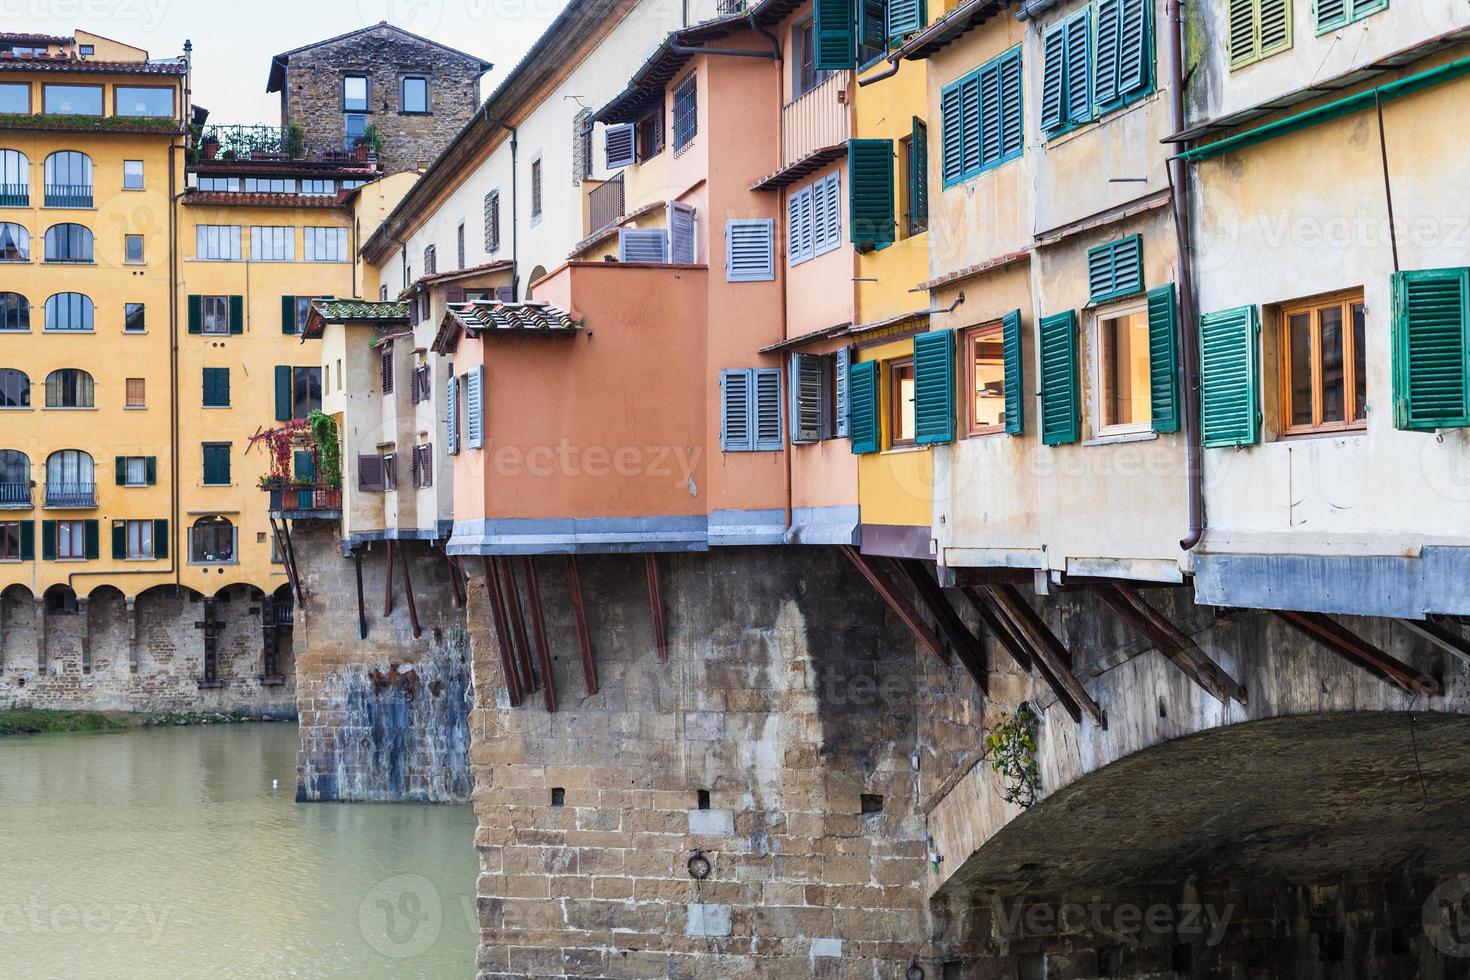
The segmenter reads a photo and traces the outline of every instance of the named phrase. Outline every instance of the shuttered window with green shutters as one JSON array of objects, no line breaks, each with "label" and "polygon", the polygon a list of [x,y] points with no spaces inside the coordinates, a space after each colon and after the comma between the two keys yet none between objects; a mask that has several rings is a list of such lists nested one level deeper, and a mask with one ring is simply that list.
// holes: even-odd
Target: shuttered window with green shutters
[{"label": "shuttered window with green shutters", "polygon": [[939,330],[916,335],[913,340],[915,428],[915,443],[920,444],[939,444],[953,441],[955,426],[955,361],[953,335],[951,331]]},{"label": "shuttered window with green shutters", "polygon": [[1315,16],[1317,33],[1321,34],[1339,28],[1364,17],[1388,9],[1389,0],[1315,0]]},{"label": "shuttered window with green shutters", "polygon": [[203,407],[230,407],[230,373],[229,368],[215,368],[207,367],[202,369],[202,401]]},{"label": "shuttered window with green shutters", "polygon": [[238,295],[232,295],[228,297],[229,323],[229,334],[238,335],[243,333],[244,318],[243,307],[243,297]]},{"label": "shuttered window with green shutters", "polygon": [[890,44],[896,43],[923,27],[926,20],[926,6],[924,0],[887,0],[886,21],[886,34]]},{"label": "shuttered window with green shutters", "polygon": [[231,483],[230,464],[230,443],[206,443],[202,445],[203,483],[207,486],[227,486]]},{"label": "shuttered window with green shutters", "polygon": [[1181,424],[1181,413],[1179,389],[1179,356],[1176,287],[1172,283],[1148,292],[1151,422],[1153,431],[1159,433],[1171,433],[1179,431]]},{"label": "shuttered window with green shutters", "polygon": [[290,365],[277,365],[274,369],[275,409],[275,418],[279,421],[290,421],[292,417],[292,371]]},{"label": "shuttered window with green shutters", "polygon": [[856,5],[854,0],[814,0],[813,6],[814,28],[814,56],[815,68],[826,70],[850,69],[856,67]]},{"label": "shuttered window with green shutters", "polygon": [[1024,407],[1025,403],[1022,322],[1020,309],[1005,315],[1002,321],[1002,331],[1004,366],[1004,393],[1005,431],[1012,435],[1021,435],[1024,430]]},{"label": "shuttered window with green shutters", "polygon": [[1043,40],[1043,55],[1044,59],[1041,122],[1042,131],[1053,136],[1092,119],[1091,76],[1091,7],[1084,9],[1047,31]]},{"label": "shuttered window with green shutters", "polygon": [[1254,445],[1260,441],[1261,416],[1259,388],[1259,321],[1257,307],[1246,306],[1204,315],[1200,321],[1201,361],[1200,365],[1202,442],[1205,447],[1233,447]]},{"label": "shuttered window with green shutters", "polygon": [[853,243],[862,247],[892,243],[895,238],[894,170],[893,166],[894,146],[891,139],[853,139],[849,141],[850,236]]},{"label": "shuttered window with green shutters", "polygon": [[929,217],[928,186],[928,141],[926,124],[917,117],[913,117],[909,148],[909,215],[907,233],[911,236],[927,230]]},{"label": "shuttered window with green shutters", "polygon": [[1393,359],[1395,424],[1398,429],[1421,430],[1470,426],[1470,269],[1456,268],[1400,272],[1393,277]]},{"label": "shuttered window with green shutters", "polygon": [[857,455],[877,452],[880,446],[878,361],[869,361],[860,363],[851,363],[849,367],[848,396],[848,429],[852,452]]},{"label": "shuttered window with green shutters", "polygon": [[1090,292],[1090,303],[1095,304],[1136,294],[1144,290],[1141,236],[1135,235],[1089,249],[1088,261]]},{"label": "shuttered window with green shutters", "polygon": [[1292,28],[1293,0],[1229,0],[1229,22],[1228,29],[1230,64],[1232,68],[1242,67],[1290,48],[1293,42]]},{"label": "shuttered window with green shutters", "polygon": [[946,188],[1021,156],[1024,149],[1024,130],[1022,50],[1019,45],[944,87],[940,95],[943,131],[943,176]]},{"label": "shuttered window with green shutters", "polygon": [[1039,326],[1041,422],[1043,444],[1052,446],[1075,442],[1080,439],[1080,410],[1077,335],[1077,317],[1074,310],[1041,319]]},{"label": "shuttered window with green shutters", "polygon": [[1096,0],[1087,8],[1050,29],[1043,37],[1044,56],[1041,123],[1042,132],[1055,136],[1110,111],[1135,102],[1153,91],[1154,59],[1152,0]]}]

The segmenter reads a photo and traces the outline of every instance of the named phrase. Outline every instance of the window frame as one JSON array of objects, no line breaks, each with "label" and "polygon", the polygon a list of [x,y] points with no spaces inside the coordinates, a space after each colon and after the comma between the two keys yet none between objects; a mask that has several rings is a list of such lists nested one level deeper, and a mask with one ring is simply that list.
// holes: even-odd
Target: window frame
[{"label": "window frame", "polygon": [[[232,443],[207,441],[201,443],[201,485],[205,487],[228,487],[233,485],[232,479],[233,475],[230,457],[232,450]],[[211,452],[223,452],[225,459],[226,479],[222,482],[208,482],[207,478],[209,466],[206,464]]]},{"label": "window frame", "polygon": [[17,562],[22,561],[22,521],[2,521],[0,525],[0,562]]},{"label": "window frame", "polygon": [[[239,563],[239,527],[222,515],[204,515],[195,520],[188,528],[188,563],[192,565],[219,565]],[[196,534],[207,530],[214,539],[217,552],[218,534],[226,528],[229,530],[229,557],[223,558],[196,555]]]},{"label": "window frame", "polygon": [[[329,226],[309,225],[302,228],[303,238],[303,254],[302,261],[319,263],[346,262],[350,260],[347,229],[339,226]],[[335,257],[324,257],[329,250],[325,247],[330,243],[333,247],[332,252]]]},{"label": "window frame", "polygon": [[1093,438],[1103,440],[1153,434],[1153,411],[1151,386],[1147,390],[1149,397],[1149,410],[1147,418],[1124,423],[1110,423],[1106,421],[1109,401],[1105,398],[1106,386],[1106,349],[1103,325],[1105,321],[1120,321],[1136,315],[1143,318],[1145,340],[1142,351],[1144,361],[1149,365],[1151,382],[1151,363],[1149,359],[1148,331],[1149,311],[1146,293],[1132,298],[1096,308],[1091,313],[1091,327],[1089,331],[1088,357],[1091,393],[1089,411]]},{"label": "window frame", "polygon": [[792,84],[790,101],[794,102],[830,79],[836,70],[816,68],[815,16],[809,15],[792,25],[792,45],[795,55],[792,60]]},{"label": "window frame", "polygon": [[[146,333],[146,304],[140,303],[124,302],[124,310],[123,333],[135,335]],[[129,325],[133,317],[134,310],[136,310],[140,326],[135,330]]]},{"label": "window frame", "polygon": [[661,154],[666,147],[667,135],[664,117],[664,107],[661,101],[653,110],[643,115],[635,124],[634,134],[635,150],[635,161],[640,163],[654,158]]},{"label": "window frame", "polygon": [[544,213],[543,170],[542,155],[538,152],[531,160],[529,164],[530,206],[530,215],[532,226],[538,224]]},{"label": "window frame", "polygon": [[[675,155],[680,154],[698,136],[698,71],[691,71],[672,88],[672,130],[670,144]],[[681,136],[680,98],[687,89],[691,93],[692,105],[684,118],[689,122],[688,133]]]},{"label": "window frame", "polygon": [[[144,235],[130,233],[124,235],[124,264],[135,265],[146,265],[146,255],[144,245]],[[136,258],[133,253],[133,247],[136,243]]]},{"label": "window frame", "polygon": [[[146,378],[130,377],[124,379],[124,408],[134,410],[146,409],[147,405],[146,390]],[[135,386],[138,390],[138,401],[134,404],[133,395]]]},{"label": "window frame", "polygon": [[[62,519],[55,522],[56,551],[56,561],[86,561],[86,521],[82,519]],[[63,539],[68,547],[63,550]]]},{"label": "window frame", "polygon": [[[941,87],[940,99],[940,171],[943,189],[954,187],[1024,156],[1026,120],[1025,61],[1023,45],[1016,44]],[[973,82],[976,86],[976,106],[979,114],[976,119],[978,148],[976,167],[966,169],[964,162],[965,129],[960,129],[957,149],[960,158],[953,176],[947,176],[950,118],[943,108],[951,92],[959,92],[958,111],[963,116],[964,87]],[[1019,146],[1009,152],[1005,152],[1005,98],[1001,86],[1004,81],[1006,65],[1011,60],[1016,61],[1017,96],[1019,115],[1016,124],[1020,134]],[[985,160],[985,104],[983,88],[986,75],[995,74],[997,87],[996,111],[1002,114],[997,121],[997,128],[1001,135],[999,156],[991,160]],[[958,118],[954,121],[959,125],[962,119]]]},{"label": "window frame", "polygon": [[[1362,306],[1366,324],[1367,308],[1364,289],[1356,288],[1281,304],[1276,308],[1277,328],[1278,422],[1282,438],[1329,436],[1366,431],[1368,410],[1366,392],[1363,417],[1359,418],[1356,405],[1357,359],[1357,342],[1353,318],[1353,307]],[[1321,332],[1320,312],[1335,306],[1342,310],[1344,420],[1340,422],[1322,422],[1323,402]],[[1311,374],[1310,385],[1313,422],[1303,425],[1292,423],[1292,369],[1290,351],[1291,317],[1304,313],[1310,314],[1309,358]],[[1363,351],[1363,371],[1367,371],[1366,351]]]},{"label": "window frame", "polygon": [[1344,13],[1342,19],[1338,21],[1329,20],[1324,24],[1319,15],[1316,2],[1313,3],[1313,27],[1316,35],[1321,36],[1343,28],[1375,14],[1388,10],[1391,0],[1344,0]]},{"label": "window frame", "polygon": [[241,262],[244,253],[242,245],[243,225],[223,225],[201,224],[196,226],[195,260],[210,262]]},{"label": "window frame", "polygon": [[[0,334],[8,334],[27,333],[31,332],[32,305],[24,294],[9,290],[0,290]],[[13,311],[16,326],[8,326]]]},{"label": "window frame", "polygon": [[[295,226],[251,225],[250,230],[250,262],[295,262]],[[271,246],[270,254],[266,254],[266,245]]]},{"label": "window frame", "polygon": [[35,105],[34,86],[29,82],[18,82],[6,81],[0,83],[0,92],[9,89],[19,89],[24,88],[26,92],[26,108],[20,114],[30,115],[35,114]]},{"label": "window frame", "polygon": [[299,372],[307,372],[305,384],[307,391],[303,397],[305,404],[310,405],[311,372],[315,372],[317,397],[314,408],[320,411],[324,394],[323,385],[323,367],[319,365],[291,366],[291,393],[292,419],[305,419],[312,408],[302,411],[297,398]]},{"label": "window frame", "polygon": [[901,374],[906,371],[911,384],[916,384],[914,358],[910,355],[883,361],[883,377],[886,396],[884,408],[887,449],[907,449],[917,447],[917,417],[915,416],[914,432],[907,438],[901,438],[902,406],[899,398]]},{"label": "window frame", "polygon": [[[157,548],[155,538],[156,521],[149,519],[124,519],[123,527],[125,546],[123,560],[137,561],[144,560],[154,560],[157,556]],[[146,552],[143,546],[146,537]]]},{"label": "window frame", "polygon": [[[1005,416],[1005,400],[1006,396],[1005,379],[1004,324],[1002,320],[997,319],[976,325],[963,330],[960,337],[963,360],[965,403],[965,438],[1007,434],[1007,420]],[[1002,412],[1001,422],[994,424],[977,424],[975,416],[976,384],[975,361],[975,348],[978,342],[993,339],[1001,348],[997,363],[1000,369]]]},{"label": "window frame", "polygon": [[[144,160],[123,160],[123,177],[122,190],[130,192],[144,191],[146,187]],[[133,176],[130,172],[130,165],[136,165],[136,174],[137,182],[135,186],[130,182]]]},{"label": "window frame", "polygon": [[[88,294],[72,291],[64,291],[50,295],[43,305],[44,332],[79,333],[95,333],[95,304]],[[55,322],[65,318],[53,316],[53,301],[58,301],[63,297],[71,297],[76,296],[82,326],[55,326]],[[60,309],[59,302],[56,309]]]},{"label": "window frame", "polygon": [[[341,77],[340,92],[341,109],[344,114],[361,114],[365,115],[371,113],[372,93],[371,75],[365,73],[357,72],[344,72]],[[347,90],[348,82],[359,79],[363,82],[362,104],[360,108],[350,104]]]},{"label": "window frame", "polygon": [[[399,113],[406,115],[432,115],[430,94],[429,76],[422,74],[406,74],[399,77]],[[407,87],[409,82],[421,82],[423,89],[422,95],[423,109],[407,109]]]},{"label": "window frame", "polygon": [[[62,83],[42,82],[41,105],[43,115],[75,115],[100,118],[107,116],[106,86],[98,84],[78,83]],[[53,111],[47,108],[48,96],[53,89],[73,89],[96,90],[99,108],[97,112]]]},{"label": "window frame", "polygon": [[[200,336],[226,336],[230,334],[229,296],[204,294],[200,298]],[[218,320],[224,329],[212,329],[211,325],[210,306],[219,304],[223,311]]]},{"label": "window frame", "polygon": [[[113,85],[113,116],[124,118],[145,118],[168,119],[176,118],[178,110],[178,94],[174,86],[160,85]],[[169,110],[167,114],[138,113],[124,112],[120,111],[120,104],[119,93],[127,90],[138,91],[157,91],[166,92],[169,97]]]},{"label": "window frame", "polygon": [[[147,478],[147,456],[125,456],[123,469],[124,475],[124,481],[121,485],[125,488],[140,488],[149,486]],[[138,462],[143,473],[142,478],[134,482],[132,470],[134,461]]]}]

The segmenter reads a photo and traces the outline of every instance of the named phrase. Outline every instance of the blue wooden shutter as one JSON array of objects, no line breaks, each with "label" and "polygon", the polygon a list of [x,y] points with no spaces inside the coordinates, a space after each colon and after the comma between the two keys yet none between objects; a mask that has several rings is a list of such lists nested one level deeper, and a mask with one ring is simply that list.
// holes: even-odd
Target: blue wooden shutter
[{"label": "blue wooden shutter", "polygon": [[1429,430],[1470,425],[1470,290],[1470,269],[1454,268],[1400,272],[1393,277],[1393,356],[1395,427],[1407,430]]},{"label": "blue wooden shutter", "polygon": [[243,334],[243,297],[238,295],[230,295],[228,299],[228,326],[229,334]]},{"label": "blue wooden shutter", "polygon": [[1260,438],[1258,313],[1254,305],[1204,315],[1200,322],[1201,366],[1201,406],[1203,445],[1208,447],[1254,446]]},{"label": "blue wooden shutter", "polygon": [[1000,111],[1002,136],[1001,149],[1001,159],[1008,159],[1021,154],[1024,149],[1025,126],[1024,121],[1022,57],[1021,49],[1017,47],[1014,51],[1003,58],[999,64],[1001,95]]},{"label": "blue wooden shutter", "polygon": [[999,161],[1002,155],[1001,77],[998,63],[992,63],[981,71],[979,78],[980,98],[981,167],[985,167]]},{"label": "blue wooden shutter", "polygon": [[844,347],[838,349],[834,355],[835,419],[834,432],[837,437],[847,437],[849,432],[849,382],[850,348]]},{"label": "blue wooden shutter", "polygon": [[796,444],[815,443],[823,438],[824,394],[822,357],[816,355],[794,354],[791,359],[789,380],[791,441]]},{"label": "blue wooden shutter", "polygon": [[783,446],[782,419],[781,372],[780,368],[763,368],[753,370],[754,396],[752,402],[753,416],[751,428],[755,435],[754,449],[760,451],[782,450]]},{"label": "blue wooden shutter", "polygon": [[981,82],[979,74],[973,74],[960,82],[961,150],[960,161],[961,177],[978,171],[982,164]]},{"label": "blue wooden shutter", "polygon": [[856,67],[856,0],[813,0],[814,65],[817,69],[830,70],[850,69]]},{"label": "blue wooden shutter", "polygon": [[1088,253],[1090,300],[1093,304],[1138,293],[1144,289],[1141,236],[1135,235],[1092,248]]},{"label": "blue wooden shutter", "polygon": [[729,282],[771,281],[775,279],[774,258],[774,221],[770,219],[728,219],[726,223],[726,275]]},{"label": "blue wooden shutter", "polygon": [[941,97],[942,153],[942,177],[946,186],[959,180],[963,170],[963,118],[961,104],[961,83],[954,83],[944,88]]},{"label": "blue wooden shutter", "polygon": [[605,163],[608,170],[618,169],[630,165],[635,162],[636,151],[635,124],[622,124],[605,127]]},{"label": "blue wooden shutter", "polygon": [[681,202],[669,202],[667,218],[670,232],[670,261],[677,264],[694,264],[696,260],[695,219],[695,211],[693,207]]},{"label": "blue wooden shutter", "polygon": [[893,141],[889,139],[853,139],[849,141],[850,197],[850,238],[855,244],[872,245],[890,243],[895,240],[894,213]]},{"label": "blue wooden shutter", "polygon": [[1351,10],[1351,0],[1315,0],[1315,6],[1316,28],[1319,33],[1345,25],[1348,21]]},{"label": "blue wooden shutter", "polygon": [[1066,105],[1064,122],[1074,124],[1091,120],[1093,95],[1092,82],[1092,64],[1093,56],[1091,30],[1091,8],[1084,10],[1066,24],[1066,43],[1065,76]]},{"label": "blue wooden shutter", "polygon": [[154,519],[153,524],[153,558],[158,559],[168,558],[169,553],[169,522],[165,519]]},{"label": "blue wooden shutter", "polygon": [[459,454],[458,407],[458,378],[454,376],[451,368],[446,383],[446,416],[445,420],[446,432],[446,452],[451,456]]},{"label": "blue wooden shutter", "polygon": [[665,263],[669,262],[669,248],[668,233],[666,229],[650,229],[624,228],[619,230],[619,262]]},{"label": "blue wooden shutter", "polygon": [[1057,445],[1075,442],[1080,438],[1080,410],[1077,341],[1077,318],[1074,310],[1041,319],[1039,326],[1041,415],[1042,439],[1045,445]]},{"label": "blue wooden shutter", "polygon": [[1068,25],[1064,23],[1054,27],[1045,34],[1043,42],[1043,82],[1040,126],[1044,132],[1060,127],[1065,120],[1066,90],[1065,86]]},{"label": "blue wooden shutter", "polygon": [[1095,104],[1105,107],[1116,101],[1120,95],[1119,82],[1120,52],[1122,24],[1122,5],[1125,0],[1097,0],[1097,17],[1096,50],[1093,91]]},{"label": "blue wooden shutter", "polygon": [[886,29],[887,39],[891,42],[900,40],[906,36],[921,29],[925,25],[926,15],[924,0],[887,0],[886,11]]},{"label": "blue wooden shutter", "polygon": [[288,421],[292,419],[292,371],[290,366],[276,365],[274,373],[275,395],[275,418],[279,421]]},{"label": "blue wooden shutter", "polygon": [[750,423],[751,419],[751,371],[743,369],[726,369],[721,372],[722,416],[721,449],[726,452],[750,451],[754,444]]},{"label": "blue wooden shutter", "polygon": [[841,214],[842,208],[840,172],[835,171],[812,186],[814,224],[813,241],[815,255],[820,255],[840,247],[842,242],[842,231]]},{"label": "blue wooden shutter", "polygon": [[851,442],[851,450],[855,455],[877,452],[880,447],[878,361],[851,364],[849,370],[849,422],[848,429]]},{"label": "blue wooden shutter", "polygon": [[955,367],[953,333],[947,329],[917,334],[913,339],[915,427],[915,442],[921,445],[953,442],[955,425]]},{"label": "blue wooden shutter", "polygon": [[1152,430],[1159,433],[1170,433],[1180,431],[1181,415],[1179,396],[1179,356],[1176,289],[1172,283],[1148,292],[1151,411]]},{"label": "blue wooden shutter", "polygon": [[471,449],[481,449],[484,443],[484,418],[485,414],[484,395],[484,365],[477,365],[465,374],[466,390],[466,402],[465,447]]},{"label": "blue wooden shutter", "polygon": [[1024,431],[1024,406],[1026,399],[1024,388],[1022,322],[1020,310],[1014,310],[1003,317],[1002,326],[1004,373],[1005,429],[1008,434],[1019,435]]},{"label": "blue wooden shutter", "polygon": [[810,257],[805,243],[810,240],[809,232],[812,195],[811,188],[805,188],[789,195],[787,200],[788,264],[796,265]]}]

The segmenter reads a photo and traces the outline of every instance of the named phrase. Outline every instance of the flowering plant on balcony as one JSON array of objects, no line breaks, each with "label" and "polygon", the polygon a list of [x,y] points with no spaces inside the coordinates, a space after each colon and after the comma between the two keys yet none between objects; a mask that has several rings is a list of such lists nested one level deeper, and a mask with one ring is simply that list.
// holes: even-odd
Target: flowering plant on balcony
[{"label": "flowering plant on balcony", "polygon": [[333,488],[339,488],[341,484],[341,452],[337,425],[334,419],[318,410],[313,410],[308,416],[306,421],[311,433],[311,438],[317,460],[317,475],[319,482]]}]

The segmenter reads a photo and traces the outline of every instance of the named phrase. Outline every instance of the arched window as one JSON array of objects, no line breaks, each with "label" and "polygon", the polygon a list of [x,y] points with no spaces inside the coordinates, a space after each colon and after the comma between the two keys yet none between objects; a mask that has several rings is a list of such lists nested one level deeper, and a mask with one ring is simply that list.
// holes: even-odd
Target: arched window
[{"label": "arched window", "polygon": [[94,306],[92,300],[84,294],[76,293],[58,293],[48,299],[45,306],[45,330],[50,331],[92,331],[94,322]]},{"label": "arched window", "polygon": [[52,453],[47,459],[46,476],[47,481],[45,498],[47,507],[95,507],[95,482],[94,463],[92,457],[84,451],[69,449]]},{"label": "arched window", "polygon": [[28,301],[24,296],[11,292],[0,292],[0,331],[26,331],[30,329],[30,309]]},{"label": "arched window", "polygon": [[93,178],[92,160],[86,154],[76,151],[59,151],[48,156],[44,162],[45,204],[50,207],[92,208]]},{"label": "arched window", "polygon": [[0,150],[0,206],[11,207],[29,207],[29,161],[25,154],[16,150]]},{"label": "arched window", "polygon": [[30,464],[26,453],[17,450],[4,449],[0,451],[0,507],[13,506],[28,506],[32,503],[30,489]]},{"label": "arched window", "polygon": [[95,408],[93,378],[88,372],[78,369],[58,369],[49,374],[46,381],[46,408]]},{"label": "arched window", "polygon": [[31,404],[29,378],[24,372],[16,369],[0,369],[0,408],[28,408]]},{"label": "arched window", "polygon": [[73,223],[64,223],[51,226],[45,234],[44,260],[48,262],[93,262],[93,234],[87,227]]},{"label": "arched window", "polygon": [[227,518],[216,516],[200,517],[190,528],[189,541],[189,561],[197,563],[230,563],[235,561],[235,528]]},{"label": "arched window", "polygon": [[[0,226],[0,262],[29,262],[30,234],[24,226],[9,222],[2,222]],[[0,198],[4,192],[0,190]]]}]

